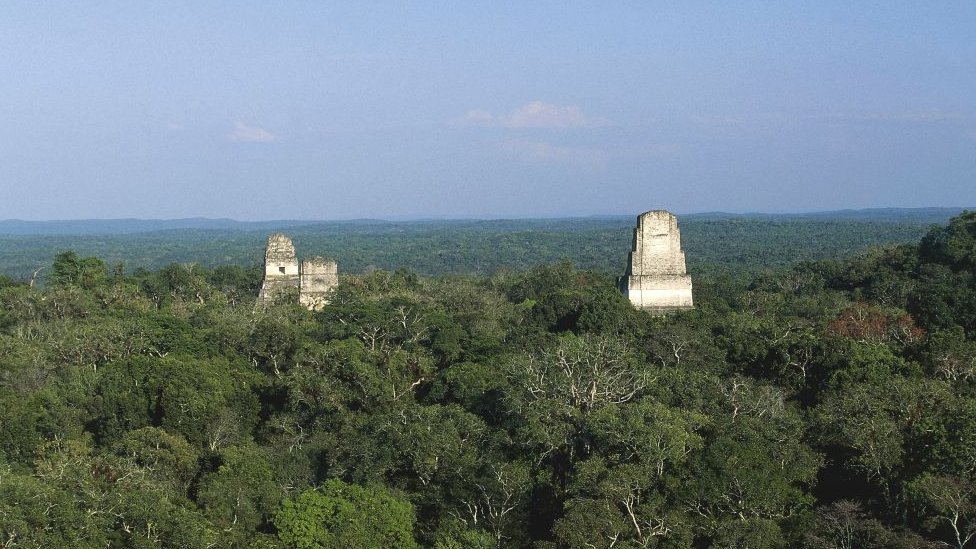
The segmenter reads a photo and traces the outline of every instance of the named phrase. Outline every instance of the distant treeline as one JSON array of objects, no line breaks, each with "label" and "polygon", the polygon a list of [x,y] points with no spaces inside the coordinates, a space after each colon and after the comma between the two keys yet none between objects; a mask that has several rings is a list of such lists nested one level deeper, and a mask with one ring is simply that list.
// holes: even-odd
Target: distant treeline
[{"label": "distant treeline", "polygon": [[[209,267],[224,265],[252,266],[262,262],[266,234],[281,230],[292,236],[301,256],[321,255],[337,259],[342,273],[364,273],[374,269],[407,268],[425,275],[462,274],[488,275],[506,269],[522,269],[566,259],[583,268],[609,273],[623,271],[635,216],[610,217],[522,220],[471,220],[390,222],[369,220],[319,223],[290,221],[244,223],[227,220],[105,220],[54,222],[0,221],[0,273],[19,279],[29,278],[37,268],[50,265],[57,253],[68,250],[99,257],[111,265],[122,264],[127,269],[157,269],[171,263],[194,263]],[[801,214],[693,214],[679,217],[690,271],[704,273],[717,266],[750,269],[783,265],[805,260],[849,256],[868,247],[917,241],[933,224],[943,224],[960,209],[886,209]],[[42,281],[49,274],[42,270],[38,275]]]}]

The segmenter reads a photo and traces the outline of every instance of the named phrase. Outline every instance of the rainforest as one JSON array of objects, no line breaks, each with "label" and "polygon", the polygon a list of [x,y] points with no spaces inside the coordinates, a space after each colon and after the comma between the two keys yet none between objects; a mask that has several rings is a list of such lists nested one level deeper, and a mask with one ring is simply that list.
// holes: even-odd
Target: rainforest
[{"label": "rainforest", "polygon": [[[976,530],[976,212],[957,212],[946,221],[700,219],[681,226],[694,282],[696,309],[664,316],[635,310],[616,288],[628,244],[627,222],[595,220],[579,225],[498,226],[484,239],[485,226],[377,227],[381,235],[333,233],[339,265],[340,281],[325,310],[310,313],[287,296],[267,308],[254,307],[261,279],[259,235],[221,240],[212,233],[194,233],[226,253],[141,263],[123,250],[162,250],[167,232],[128,237],[3,237],[7,275],[0,277],[0,542],[6,547],[170,547],[639,548],[769,547],[852,548],[972,546]],[[312,250],[322,229],[291,230]],[[367,242],[394,255],[374,255]],[[171,252],[189,241],[171,238]]]}]

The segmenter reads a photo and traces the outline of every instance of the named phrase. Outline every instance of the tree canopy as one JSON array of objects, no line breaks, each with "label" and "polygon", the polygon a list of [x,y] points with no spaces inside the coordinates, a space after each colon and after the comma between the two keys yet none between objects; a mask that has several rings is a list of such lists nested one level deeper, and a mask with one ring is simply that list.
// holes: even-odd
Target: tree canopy
[{"label": "tree canopy", "polygon": [[616,291],[613,277],[563,261],[483,275],[424,276],[405,268],[344,275],[323,312],[310,312],[285,299],[265,309],[253,307],[259,280],[252,268],[173,263],[155,270],[129,269],[69,251],[57,254],[46,285],[0,276],[0,542],[9,547],[353,547],[509,548],[890,547],[976,547],[976,215],[967,211],[913,244],[868,249],[851,258],[825,258],[772,267],[755,264],[745,271],[714,265],[695,275],[697,309],[660,317],[636,310]]}]

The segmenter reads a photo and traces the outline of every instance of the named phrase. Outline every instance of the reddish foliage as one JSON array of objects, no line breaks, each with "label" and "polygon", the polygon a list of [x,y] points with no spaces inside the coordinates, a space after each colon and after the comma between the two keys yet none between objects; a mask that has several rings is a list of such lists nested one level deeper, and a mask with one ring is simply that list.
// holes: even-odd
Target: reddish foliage
[{"label": "reddish foliage", "polygon": [[893,341],[908,345],[921,341],[925,335],[924,330],[917,326],[913,318],[906,314],[895,319],[891,319],[884,315],[880,310],[865,303],[857,303],[843,311],[838,319],[831,322],[826,329],[827,334],[844,337],[867,343],[881,343]]}]

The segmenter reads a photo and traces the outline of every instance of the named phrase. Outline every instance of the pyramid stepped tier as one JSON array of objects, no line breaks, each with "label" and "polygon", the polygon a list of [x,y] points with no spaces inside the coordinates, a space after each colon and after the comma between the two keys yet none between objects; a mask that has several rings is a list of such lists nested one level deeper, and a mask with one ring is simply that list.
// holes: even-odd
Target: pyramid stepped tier
[{"label": "pyramid stepped tier", "polygon": [[633,243],[625,276],[620,279],[621,290],[634,306],[642,309],[663,312],[693,308],[692,281],[686,270],[684,253],[681,248],[680,233],[676,217],[668,211],[658,210],[644,213],[639,216],[634,232]]}]

